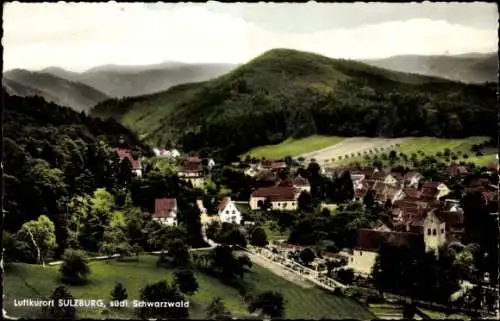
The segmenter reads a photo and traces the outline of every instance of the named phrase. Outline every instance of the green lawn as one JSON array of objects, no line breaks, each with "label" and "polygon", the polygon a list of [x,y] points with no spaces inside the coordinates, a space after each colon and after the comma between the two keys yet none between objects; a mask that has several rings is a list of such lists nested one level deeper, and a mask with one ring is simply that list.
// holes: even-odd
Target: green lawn
[{"label": "green lawn", "polygon": [[314,135],[306,138],[298,139],[288,139],[279,144],[262,146],[254,148],[243,156],[249,155],[253,157],[260,158],[264,157],[268,159],[279,159],[288,156],[297,156],[306,153],[315,151],[338,143],[344,139],[343,137]]},{"label": "green lawn", "polygon": [[[373,315],[365,308],[351,299],[332,295],[315,288],[311,289],[304,289],[278,277],[270,272],[258,266],[254,266],[251,273],[246,275],[245,280],[251,290],[255,292],[270,290],[278,290],[282,292],[286,300],[286,318],[317,318],[326,317],[332,319],[374,319]],[[157,269],[155,263],[156,257],[143,255],[138,263],[134,260],[124,261],[97,261],[90,263],[92,274],[90,283],[81,287],[69,287],[75,298],[98,299],[109,299],[109,295],[115,283],[119,281],[124,284],[129,295],[129,300],[137,299],[141,288],[146,284],[164,279],[171,280],[172,271],[163,269]],[[45,267],[23,264],[11,264],[6,270],[4,282],[4,293],[6,297],[4,307],[9,314],[15,316],[36,317],[39,308],[22,308],[13,306],[13,299],[33,298],[48,296],[59,283],[58,267]],[[243,316],[247,314],[247,310],[236,289],[223,284],[219,280],[197,272],[197,278],[200,285],[199,291],[190,298],[190,313],[193,318],[203,318],[206,305],[216,296],[222,297],[227,308],[231,310],[235,316]],[[78,309],[79,317],[97,318],[102,316],[102,309],[88,309]],[[133,309],[127,309],[121,312],[111,311],[108,317],[127,318],[133,317]]]},{"label": "green lawn", "polygon": [[[475,153],[471,151],[472,145],[483,143],[489,139],[486,137],[472,137],[461,139],[447,139],[428,137],[407,137],[400,147],[395,149],[398,153],[403,153],[410,157],[413,153],[417,154],[420,158],[423,156],[418,153],[422,152],[427,156],[435,156],[439,152],[443,153],[447,147],[453,153],[460,153],[459,157],[456,162],[464,161],[467,162],[472,162],[480,166],[486,165],[492,161],[494,161],[498,151],[494,148],[486,148],[482,150],[484,156],[475,156]],[[362,157],[354,157],[352,158],[344,159],[335,162],[335,165],[344,165],[357,162],[362,163],[366,163],[366,160]],[[460,155],[467,154],[469,158],[465,159]],[[441,157],[441,161],[445,161],[445,159]],[[390,151],[384,151],[384,153],[388,153]],[[373,159],[373,154],[369,156]],[[369,161],[371,164],[372,160]]]}]

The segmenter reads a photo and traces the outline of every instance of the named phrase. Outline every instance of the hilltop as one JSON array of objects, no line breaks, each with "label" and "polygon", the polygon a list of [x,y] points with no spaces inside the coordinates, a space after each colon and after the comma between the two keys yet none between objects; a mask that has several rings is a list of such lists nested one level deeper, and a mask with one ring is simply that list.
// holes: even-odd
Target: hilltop
[{"label": "hilltop", "polygon": [[235,65],[227,64],[187,64],[176,62],[166,62],[161,64],[142,66],[128,66],[112,65],[98,66],[81,73],[72,72],[56,67],[51,67],[44,69],[44,71],[65,79],[82,83],[101,91],[110,97],[116,98],[125,97],[129,97],[152,94],[158,92],[164,91],[173,86],[186,83],[205,81],[221,75],[235,68]]},{"label": "hilltop", "polygon": [[81,83],[72,81],[44,72],[34,72],[21,69],[17,69],[8,71],[3,74],[3,84],[7,92],[10,94],[23,97],[32,96],[38,96],[42,97],[48,101],[56,104],[62,106],[70,107],[76,111],[87,111],[99,102],[108,99],[109,97],[96,89]]},{"label": "hilltop", "polygon": [[491,53],[489,54],[469,54],[452,56],[436,55],[431,56],[409,55],[396,56],[384,59],[374,60],[366,60],[363,62],[379,67],[402,72],[420,74],[430,76],[434,76],[456,81],[468,83],[474,83],[497,82],[498,78],[497,74],[498,68],[498,57],[497,53]]},{"label": "hilltop", "polygon": [[494,136],[496,132],[495,87],[463,84],[432,77],[395,72],[375,67],[357,61],[332,59],[315,54],[285,49],[274,49],[222,76],[207,82],[175,87],[165,92],[147,97],[139,97],[134,100],[109,100],[98,104],[92,114],[115,117],[157,146],[175,143],[186,150],[201,150],[230,157],[246,152],[253,147],[278,143],[290,137],[303,137],[315,134],[335,136],[419,136],[460,137],[478,135]]}]

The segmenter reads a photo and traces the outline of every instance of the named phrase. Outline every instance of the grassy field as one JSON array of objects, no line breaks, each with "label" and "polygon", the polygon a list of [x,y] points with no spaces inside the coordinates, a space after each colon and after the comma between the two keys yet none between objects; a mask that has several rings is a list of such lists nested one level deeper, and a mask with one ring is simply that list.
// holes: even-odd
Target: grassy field
[{"label": "grassy field", "polygon": [[302,154],[312,152],[338,143],[344,139],[343,137],[329,136],[321,136],[316,135],[305,138],[299,139],[288,139],[279,144],[262,146],[252,149],[243,156],[249,155],[258,158],[264,157],[268,159],[279,159],[288,156],[298,156]]},{"label": "grassy field", "polygon": [[[351,299],[332,295],[315,288],[311,289],[304,289],[277,276],[258,266],[254,266],[251,273],[246,275],[245,280],[251,290],[255,292],[270,290],[278,290],[282,292],[286,300],[286,318],[297,318],[316,319],[324,317],[331,319],[374,319],[373,315],[365,308]],[[109,294],[116,282],[122,282],[126,287],[130,300],[138,299],[140,290],[145,284],[162,280],[171,280],[172,271],[155,267],[156,256],[142,256],[138,263],[134,260],[126,261],[102,261],[90,263],[92,274],[90,283],[80,287],[68,287],[75,298],[98,299],[109,299]],[[9,314],[15,316],[36,317],[39,308],[22,308],[13,306],[13,299],[34,298],[50,295],[52,291],[59,283],[58,267],[45,267],[23,264],[11,264],[6,270],[4,282],[4,292],[5,296],[4,307]],[[200,290],[190,298],[190,313],[192,318],[204,318],[204,310],[208,303],[215,297],[219,296],[224,300],[226,307],[232,311],[235,316],[245,316],[248,312],[236,289],[223,284],[219,280],[197,272],[197,278],[200,285]],[[78,309],[79,317],[96,318],[103,318],[102,309]],[[107,317],[126,318],[133,318],[133,309],[126,309],[120,312],[110,311]]]},{"label": "grassy field", "polygon": [[[475,153],[471,151],[472,145],[483,143],[489,139],[485,137],[472,137],[461,139],[447,139],[428,137],[409,137],[397,148],[393,149],[400,153],[404,153],[410,157],[413,153],[417,154],[422,159],[422,155],[418,153],[421,152],[428,156],[436,156],[437,153],[443,153],[445,149],[449,149],[452,153],[459,154],[457,161],[473,162],[477,165],[482,166],[494,161],[498,151],[494,148],[486,148],[482,150],[484,156],[475,156]],[[364,163],[367,161],[362,157],[351,157],[353,158],[343,159],[329,164],[342,165],[357,162]],[[468,158],[466,159],[462,157],[463,154],[467,154]],[[383,151],[384,153],[388,153],[390,151]],[[444,162],[444,157],[440,159]],[[369,155],[373,158],[373,154]]]}]

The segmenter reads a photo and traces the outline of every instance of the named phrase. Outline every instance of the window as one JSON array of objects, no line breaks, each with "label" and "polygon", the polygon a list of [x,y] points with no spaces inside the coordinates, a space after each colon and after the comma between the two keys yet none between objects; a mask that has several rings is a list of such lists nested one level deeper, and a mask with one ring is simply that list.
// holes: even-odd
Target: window
[{"label": "window", "polygon": [[229,214],[229,211],[227,210],[225,210],[225,214]]},{"label": "window", "polygon": [[427,231],[427,235],[431,235],[431,229],[428,229]]},{"label": "window", "polygon": [[444,231],[444,228],[441,228],[441,232],[443,235]]},{"label": "window", "polygon": [[359,255],[362,256],[362,251],[359,251]]},{"label": "window", "polygon": [[433,229],[433,236],[436,236],[437,232],[436,233],[436,229]]},{"label": "window", "polygon": [[236,213],[235,210],[232,210],[232,214],[235,214]]}]

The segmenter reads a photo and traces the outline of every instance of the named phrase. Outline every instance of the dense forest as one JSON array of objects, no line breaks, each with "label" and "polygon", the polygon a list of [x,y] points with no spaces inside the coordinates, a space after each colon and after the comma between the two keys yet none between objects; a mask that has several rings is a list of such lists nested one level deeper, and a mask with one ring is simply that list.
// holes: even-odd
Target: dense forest
[{"label": "dense forest", "polygon": [[151,99],[128,101],[109,100],[97,105],[93,111],[95,115],[109,116],[114,112],[123,123],[156,144],[164,146],[175,144],[187,151],[206,151],[217,156],[231,158],[244,152],[255,146],[278,143],[290,137],[301,137],[315,134],[349,136],[382,136],[387,137],[416,136],[461,137],[480,135],[496,137],[496,85],[468,85],[435,78],[394,72],[347,60],[335,60],[314,54],[282,49],[277,49],[268,52],[231,72],[214,80],[190,86],[176,87]]}]

